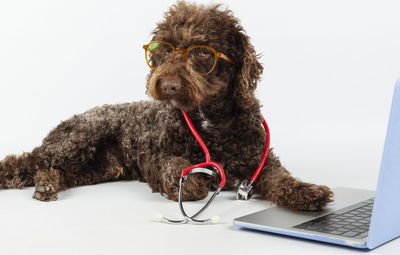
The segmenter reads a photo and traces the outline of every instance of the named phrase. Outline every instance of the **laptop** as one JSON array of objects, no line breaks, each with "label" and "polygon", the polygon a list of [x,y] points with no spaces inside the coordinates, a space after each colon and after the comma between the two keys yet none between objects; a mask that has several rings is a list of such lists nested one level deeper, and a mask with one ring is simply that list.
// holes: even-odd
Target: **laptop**
[{"label": "laptop", "polygon": [[391,240],[400,236],[400,77],[396,82],[384,148],[376,192],[365,190],[346,188],[334,188],[335,201],[323,210],[318,212],[297,211],[286,207],[274,207],[241,217],[234,219],[233,224],[239,227],[308,239],[365,249],[373,249]]}]

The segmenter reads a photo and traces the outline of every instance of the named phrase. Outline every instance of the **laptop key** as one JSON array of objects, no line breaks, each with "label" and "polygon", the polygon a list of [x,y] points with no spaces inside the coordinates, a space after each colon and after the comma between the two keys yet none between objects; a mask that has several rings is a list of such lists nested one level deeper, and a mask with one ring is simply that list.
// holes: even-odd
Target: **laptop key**
[{"label": "laptop key", "polygon": [[359,232],[349,231],[344,233],[343,232],[342,236],[349,237],[353,237],[360,234]]},{"label": "laptop key", "polygon": [[329,233],[335,230],[335,228],[327,227],[326,228],[320,229],[319,232],[328,233]]},{"label": "laptop key", "polygon": [[361,233],[365,232],[365,229],[355,228],[356,229],[352,229],[351,231],[359,233]]},{"label": "laptop key", "polygon": [[314,224],[311,222],[307,222],[302,224],[301,224],[296,227],[304,229],[312,225]]},{"label": "laptop key", "polygon": [[314,231],[322,229],[322,228],[326,226],[322,226],[318,224],[314,225],[313,225],[305,229],[309,230]]},{"label": "laptop key", "polygon": [[369,232],[367,231],[365,232],[364,232],[358,235],[357,238],[363,238],[367,237]]},{"label": "laptop key", "polygon": [[366,231],[369,231],[369,227],[362,226],[357,229],[362,230],[364,231],[362,232]]},{"label": "laptop key", "polygon": [[326,232],[326,233],[334,235],[342,235],[344,232],[336,230],[332,230],[334,231]]},{"label": "laptop key", "polygon": [[350,217],[355,216],[351,213],[345,213],[341,215],[345,217]]}]

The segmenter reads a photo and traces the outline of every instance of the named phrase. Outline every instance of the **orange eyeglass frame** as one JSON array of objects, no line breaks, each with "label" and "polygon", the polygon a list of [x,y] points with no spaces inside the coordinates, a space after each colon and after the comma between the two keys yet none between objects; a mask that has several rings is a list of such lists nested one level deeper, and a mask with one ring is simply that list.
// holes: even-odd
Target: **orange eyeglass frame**
[{"label": "orange eyeglass frame", "polygon": [[219,58],[220,59],[221,58],[226,61],[232,64],[235,64],[235,62],[224,54],[215,50],[215,49],[209,46],[205,45],[193,45],[186,49],[179,49],[175,48],[175,46],[168,42],[164,41],[153,41],[146,45],[143,45],[143,49],[145,49],[145,54],[146,62],[149,67],[154,70],[158,70],[157,69],[150,65],[147,55],[147,52],[150,45],[154,43],[161,43],[169,45],[172,48],[173,52],[178,52],[184,54],[184,61],[187,61],[187,56],[189,51],[193,49],[193,48],[202,47],[209,49],[214,53],[215,57],[214,65],[213,66],[209,72],[203,74],[199,73],[201,75],[207,75],[211,73],[214,69]]}]

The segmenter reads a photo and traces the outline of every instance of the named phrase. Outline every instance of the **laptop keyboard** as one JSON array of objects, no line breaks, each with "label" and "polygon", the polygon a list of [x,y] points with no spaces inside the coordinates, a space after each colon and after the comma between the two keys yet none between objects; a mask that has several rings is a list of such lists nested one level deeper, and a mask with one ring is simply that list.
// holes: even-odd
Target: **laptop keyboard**
[{"label": "laptop keyboard", "polygon": [[304,223],[294,226],[295,228],[335,235],[360,239],[364,238],[368,236],[368,234],[374,199],[372,198],[329,214]]}]

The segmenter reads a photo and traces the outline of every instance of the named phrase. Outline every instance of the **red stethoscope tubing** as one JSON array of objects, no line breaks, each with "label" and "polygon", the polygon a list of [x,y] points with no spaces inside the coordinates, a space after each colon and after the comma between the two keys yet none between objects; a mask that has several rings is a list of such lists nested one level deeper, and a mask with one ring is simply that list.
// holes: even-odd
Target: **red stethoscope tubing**
[{"label": "red stethoscope tubing", "polygon": [[264,166],[269,153],[270,141],[270,133],[269,128],[264,118],[260,112],[261,117],[263,118],[263,122],[262,123],[266,133],[266,142],[265,147],[261,161],[258,167],[251,178],[250,179],[253,183],[255,182],[260,174],[262,169]]},{"label": "red stethoscope tubing", "polygon": [[[226,182],[225,172],[221,166],[217,163],[211,160],[209,151],[204,142],[194,127],[194,126],[187,113],[182,109],[180,109],[190,130],[195,138],[198,142],[204,152],[206,161],[202,163],[196,164],[188,167],[183,170],[181,174],[181,178],[185,177],[192,169],[205,167],[206,166],[211,166],[216,168],[219,172],[221,181],[220,181],[219,185],[222,190]],[[262,123],[266,132],[266,142],[264,152],[260,163],[250,180],[254,183],[257,179],[261,171],[264,166],[269,152],[270,140],[270,135],[268,126],[264,118],[260,114],[263,119]]]}]

